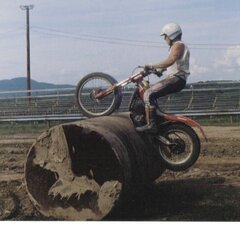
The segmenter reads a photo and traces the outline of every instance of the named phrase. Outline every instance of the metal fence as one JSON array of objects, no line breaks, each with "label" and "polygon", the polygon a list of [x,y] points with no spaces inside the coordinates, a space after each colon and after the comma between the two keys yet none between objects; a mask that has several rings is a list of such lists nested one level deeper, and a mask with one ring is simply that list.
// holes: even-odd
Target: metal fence
[{"label": "metal fence", "polygon": [[[75,88],[65,88],[63,89],[53,89],[35,90],[31,91],[31,99],[27,96],[26,91],[16,91],[0,92],[0,121],[40,121],[63,120],[74,120],[83,119],[84,117],[79,110],[76,104],[75,93]],[[221,88],[191,88],[185,89],[178,93],[170,95],[160,98],[158,102],[160,106],[160,108],[169,113],[191,116],[231,115],[240,115],[240,87],[225,87]],[[128,103],[133,90],[131,89],[125,89],[123,92],[123,100],[119,111],[128,111]]]}]

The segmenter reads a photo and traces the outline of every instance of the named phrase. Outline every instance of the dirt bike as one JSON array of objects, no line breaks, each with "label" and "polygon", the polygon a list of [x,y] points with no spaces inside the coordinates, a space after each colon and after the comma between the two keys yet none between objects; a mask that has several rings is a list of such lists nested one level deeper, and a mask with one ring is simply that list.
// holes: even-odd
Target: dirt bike
[{"label": "dirt bike", "polygon": [[[163,74],[164,70],[147,70],[142,67],[138,67],[139,71],[135,72],[135,69],[130,77],[118,83],[112,76],[102,73],[91,73],[82,78],[79,82],[76,89],[76,94],[77,104],[84,116],[91,117],[104,116],[109,115],[120,108],[122,97],[122,88],[130,83],[135,83],[136,87],[132,95],[128,106],[131,118],[135,127],[141,126],[146,124],[145,115],[145,109],[143,99],[144,92],[149,86],[149,82],[143,79],[147,76],[152,73],[156,74],[160,78]],[[205,138],[206,140],[206,137],[202,128],[198,123],[191,119],[181,116],[172,115],[164,113],[159,107],[156,100],[155,104],[157,108],[156,112],[157,116],[157,125],[158,129],[157,133],[147,133],[147,135],[158,151],[163,162],[168,169],[175,171],[179,171],[186,170],[194,164],[198,158],[200,153],[200,141],[198,135],[192,127],[197,127]]]}]

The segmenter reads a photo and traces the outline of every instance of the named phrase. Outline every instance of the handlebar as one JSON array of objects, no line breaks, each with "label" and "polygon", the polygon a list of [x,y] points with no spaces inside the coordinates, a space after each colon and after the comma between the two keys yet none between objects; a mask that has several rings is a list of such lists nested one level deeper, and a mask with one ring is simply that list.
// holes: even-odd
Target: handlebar
[{"label": "handlebar", "polygon": [[151,68],[147,69],[146,68],[145,66],[139,66],[137,67],[143,69],[145,74],[148,75],[152,73],[158,76],[159,77],[161,77],[162,76],[164,71],[166,71],[166,68],[156,69],[155,68],[149,69]]},{"label": "handlebar", "polygon": [[[116,84],[110,88],[109,89],[108,91],[111,92],[117,88],[122,87],[123,87],[131,82],[135,83],[136,82],[142,79],[152,73],[156,74],[159,78],[160,77],[164,74],[161,74],[167,69],[158,69],[146,70],[146,67],[144,66],[139,66],[135,68],[132,73],[132,76]],[[137,68],[139,68],[143,69],[142,71],[134,73]]]},{"label": "handlebar", "polygon": [[162,73],[166,71],[165,67],[164,69],[158,69],[160,70],[155,69],[155,71],[153,73],[159,77],[160,77],[164,74]]}]

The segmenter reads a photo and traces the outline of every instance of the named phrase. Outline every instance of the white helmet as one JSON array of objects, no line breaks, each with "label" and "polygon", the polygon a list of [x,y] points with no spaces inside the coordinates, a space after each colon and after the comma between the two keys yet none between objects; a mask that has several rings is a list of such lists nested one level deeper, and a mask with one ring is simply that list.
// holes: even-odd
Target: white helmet
[{"label": "white helmet", "polygon": [[169,23],[167,24],[163,27],[160,35],[162,36],[164,35],[169,36],[167,37],[171,40],[174,40],[178,35],[182,34],[182,31],[180,26],[176,23]]}]

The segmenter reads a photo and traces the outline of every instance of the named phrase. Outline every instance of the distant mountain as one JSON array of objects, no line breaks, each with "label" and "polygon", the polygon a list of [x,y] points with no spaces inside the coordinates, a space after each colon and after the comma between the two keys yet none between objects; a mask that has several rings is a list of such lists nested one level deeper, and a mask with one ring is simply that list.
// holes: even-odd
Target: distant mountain
[{"label": "distant mountain", "polygon": [[[7,80],[0,80],[0,91],[9,91],[22,90],[26,90],[27,82],[25,77],[18,77],[20,78],[15,78]],[[55,89],[66,88],[75,87],[72,85],[60,85],[49,83],[40,82],[33,80],[31,80],[31,88],[32,90],[41,89]]]},{"label": "distant mountain", "polygon": [[[202,81],[194,83],[191,83],[187,84],[186,88],[213,88],[232,87],[240,87],[240,80],[236,81],[230,80],[226,81],[225,79],[224,81],[218,80],[214,80],[210,81]],[[16,78],[3,80],[0,80],[0,92],[3,91],[11,91],[26,90],[27,83],[26,78],[27,77],[20,77]],[[69,84],[63,85],[59,85],[50,83],[40,82],[33,80],[31,80],[31,90],[46,89],[56,89],[67,88],[71,88],[76,87],[73,85],[67,85]]]}]

